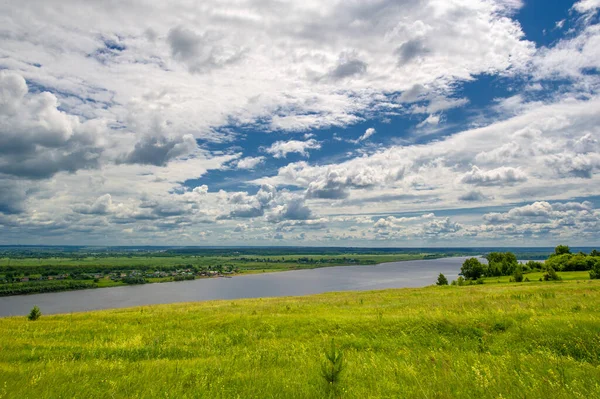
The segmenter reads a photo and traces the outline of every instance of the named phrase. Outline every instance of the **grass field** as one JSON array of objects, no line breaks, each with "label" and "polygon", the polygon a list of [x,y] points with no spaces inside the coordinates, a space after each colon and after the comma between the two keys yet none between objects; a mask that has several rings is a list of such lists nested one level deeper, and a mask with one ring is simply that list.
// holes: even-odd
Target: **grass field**
[{"label": "grass field", "polygon": [[[352,264],[371,264],[398,261],[423,259],[426,254],[412,254],[401,253],[397,254],[358,254],[336,255],[276,255],[272,256],[256,255],[204,256],[122,256],[70,258],[61,257],[51,258],[0,258],[0,268],[11,266],[19,269],[28,267],[61,268],[66,270],[72,268],[106,267],[128,269],[147,267],[179,266],[184,267],[188,265],[195,266],[211,266],[219,264],[230,264],[242,270],[271,270],[283,270]],[[297,260],[307,258],[321,263],[302,263]]]},{"label": "grass field", "polygon": [[[583,280],[556,282],[435,287],[364,292],[333,293],[306,297],[223,301],[140,307],[130,309],[48,316],[32,321],[19,317],[0,319],[0,398],[108,398],[321,398],[333,393],[335,397],[350,398],[402,397],[413,398],[600,398],[600,281]],[[334,393],[321,376],[321,365],[332,338],[344,355],[345,368]]]}]

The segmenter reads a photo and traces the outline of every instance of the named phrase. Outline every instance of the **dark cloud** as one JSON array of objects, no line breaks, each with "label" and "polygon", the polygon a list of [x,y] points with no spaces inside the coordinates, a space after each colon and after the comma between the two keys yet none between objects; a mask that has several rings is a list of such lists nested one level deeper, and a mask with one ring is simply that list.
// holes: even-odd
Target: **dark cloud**
[{"label": "dark cloud", "polygon": [[202,73],[234,63],[243,58],[244,51],[238,48],[228,48],[218,43],[223,39],[220,34],[209,32],[202,34],[198,34],[191,30],[184,27],[179,26],[170,30],[167,39],[171,52],[173,58],[186,64],[191,73]]},{"label": "dark cloud", "polygon": [[307,198],[328,199],[344,199],[349,196],[349,192],[346,186],[342,184],[335,182],[329,181],[324,182],[311,182],[307,190],[306,194]]},{"label": "dark cloud", "polygon": [[329,76],[334,79],[341,79],[356,75],[361,75],[367,72],[367,63],[357,59],[352,59],[343,62],[337,65],[335,69],[330,72]]},{"label": "dark cloud", "polygon": [[171,160],[178,157],[190,154],[197,148],[197,144],[192,135],[185,135],[177,138],[154,137],[145,137],[135,145],[134,150],[121,159],[121,163],[128,163],[149,164],[159,166],[164,166]]},{"label": "dark cloud", "polygon": [[0,174],[0,213],[5,214],[16,214],[24,212],[24,204],[26,197],[24,190],[19,185],[19,183],[9,180],[3,180],[3,178]]},{"label": "dark cloud", "polygon": [[429,50],[425,46],[422,40],[418,39],[413,39],[404,43],[399,47],[395,51],[399,58],[399,65],[403,65],[409,62],[418,57],[429,53]]},{"label": "dark cloud", "polygon": [[109,213],[112,206],[112,198],[110,194],[105,194],[96,199],[92,204],[85,204],[75,205],[73,208],[74,211],[78,213],[92,215],[105,215]]},{"label": "dark cloud", "polygon": [[475,190],[466,193],[460,196],[459,195],[459,200],[463,201],[472,202],[477,202],[484,201],[489,199],[489,197],[488,197],[479,191]]}]

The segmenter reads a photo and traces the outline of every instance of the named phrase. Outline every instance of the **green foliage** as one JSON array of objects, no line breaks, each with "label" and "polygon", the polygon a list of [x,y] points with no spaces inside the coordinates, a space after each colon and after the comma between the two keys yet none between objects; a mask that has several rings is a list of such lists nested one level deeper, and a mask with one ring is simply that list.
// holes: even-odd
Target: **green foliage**
[{"label": "green foliage", "polygon": [[599,251],[595,249],[590,252],[590,256],[595,257],[600,257],[600,251]]},{"label": "green foliage", "polygon": [[514,271],[518,264],[518,261],[516,255],[510,252],[492,252],[487,255],[486,258],[488,261],[488,266],[485,274],[489,277],[494,276],[511,275]]},{"label": "green foliage", "polygon": [[30,321],[34,321],[39,319],[42,314],[38,306],[36,304],[31,310],[28,316],[28,318]]},{"label": "green foliage", "polygon": [[513,274],[513,280],[516,282],[522,282],[524,278],[523,271],[521,267],[522,266],[517,266]]},{"label": "green foliage", "polygon": [[457,285],[459,286],[463,286],[465,283],[465,278],[463,276],[459,276],[457,280]]},{"label": "green foliage", "polygon": [[562,279],[561,278],[551,266],[543,276],[544,281],[559,281]]},{"label": "green foliage", "polygon": [[526,263],[526,267],[530,270],[542,270],[543,266],[543,263],[541,262],[531,260]]},{"label": "green foliage", "polygon": [[555,255],[558,255],[571,254],[569,246],[565,245],[559,245],[555,247]]},{"label": "green foliage", "polygon": [[590,279],[600,279],[600,262],[597,262],[589,273],[590,275]]},{"label": "green foliage", "polygon": [[484,274],[484,267],[482,263],[476,258],[469,258],[464,261],[461,270],[461,274],[465,279],[470,280],[476,280]]},{"label": "green foliage", "polygon": [[336,348],[334,340],[332,338],[330,348],[324,352],[325,358],[321,366],[321,375],[327,385],[327,390],[332,397],[337,391],[338,392],[341,374],[344,369],[344,360],[343,353]]},{"label": "green foliage", "polygon": [[147,282],[146,279],[140,276],[127,276],[122,279],[123,283],[128,284],[133,284],[131,285],[140,284],[144,284]]},{"label": "green foliage", "polygon": [[440,286],[447,285],[448,285],[448,281],[444,274],[440,273],[437,280],[436,285]]}]

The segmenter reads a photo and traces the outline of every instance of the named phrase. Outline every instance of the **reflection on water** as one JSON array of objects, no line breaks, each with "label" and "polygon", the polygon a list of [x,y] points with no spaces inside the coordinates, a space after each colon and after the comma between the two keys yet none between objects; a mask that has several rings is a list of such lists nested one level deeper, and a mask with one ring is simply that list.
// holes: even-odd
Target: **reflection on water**
[{"label": "reflection on water", "polygon": [[364,290],[410,287],[419,287],[434,284],[439,273],[445,274],[449,281],[456,279],[465,257],[385,263],[374,266],[346,266],[263,274],[242,275],[231,278],[217,278],[168,283],[163,283],[52,293],[4,297],[0,297],[0,316],[25,315],[34,305],[38,305],[44,314],[64,313],[155,304],[209,300],[304,295],[333,291]]}]

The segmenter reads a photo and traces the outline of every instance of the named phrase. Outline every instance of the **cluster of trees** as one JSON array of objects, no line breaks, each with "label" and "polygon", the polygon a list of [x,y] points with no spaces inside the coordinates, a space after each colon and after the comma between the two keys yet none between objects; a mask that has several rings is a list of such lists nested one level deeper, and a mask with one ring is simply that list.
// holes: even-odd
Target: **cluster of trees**
[{"label": "cluster of trees", "polygon": [[489,277],[504,276],[516,274],[521,274],[525,271],[541,267],[541,263],[530,261],[525,265],[521,265],[514,254],[510,252],[500,253],[502,252],[492,252],[486,256],[488,263],[486,264],[481,263],[478,258],[468,258],[462,265],[460,274],[467,280],[476,280],[482,277]]},{"label": "cluster of trees", "polygon": [[[529,261],[525,264],[519,263],[515,255],[510,252],[492,252],[485,257],[489,263],[485,264],[481,263],[478,258],[470,258],[465,261],[462,266],[460,275],[469,280],[477,280],[483,277],[508,276],[512,276],[513,281],[520,282],[524,280],[524,273],[536,270],[542,270],[546,272],[543,277],[544,280],[561,280],[555,271],[590,271],[590,278],[600,278],[600,252],[596,250],[591,251],[590,254],[581,253],[573,254],[568,246],[560,244],[544,263],[533,261]],[[438,285],[443,285],[438,281]]]},{"label": "cluster of trees", "polygon": [[6,284],[0,285],[0,296],[17,295],[36,293],[41,293],[63,291],[70,290],[94,288],[98,285],[92,282],[74,281],[66,281],[53,281],[41,283],[17,284]]},{"label": "cluster of trees", "polygon": [[591,251],[589,255],[582,252],[575,254],[571,253],[570,248],[565,245],[560,245],[555,248],[555,251],[545,262],[546,267],[551,267],[557,271],[581,271],[592,270],[597,267],[600,267],[600,252],[596,250]]}]

